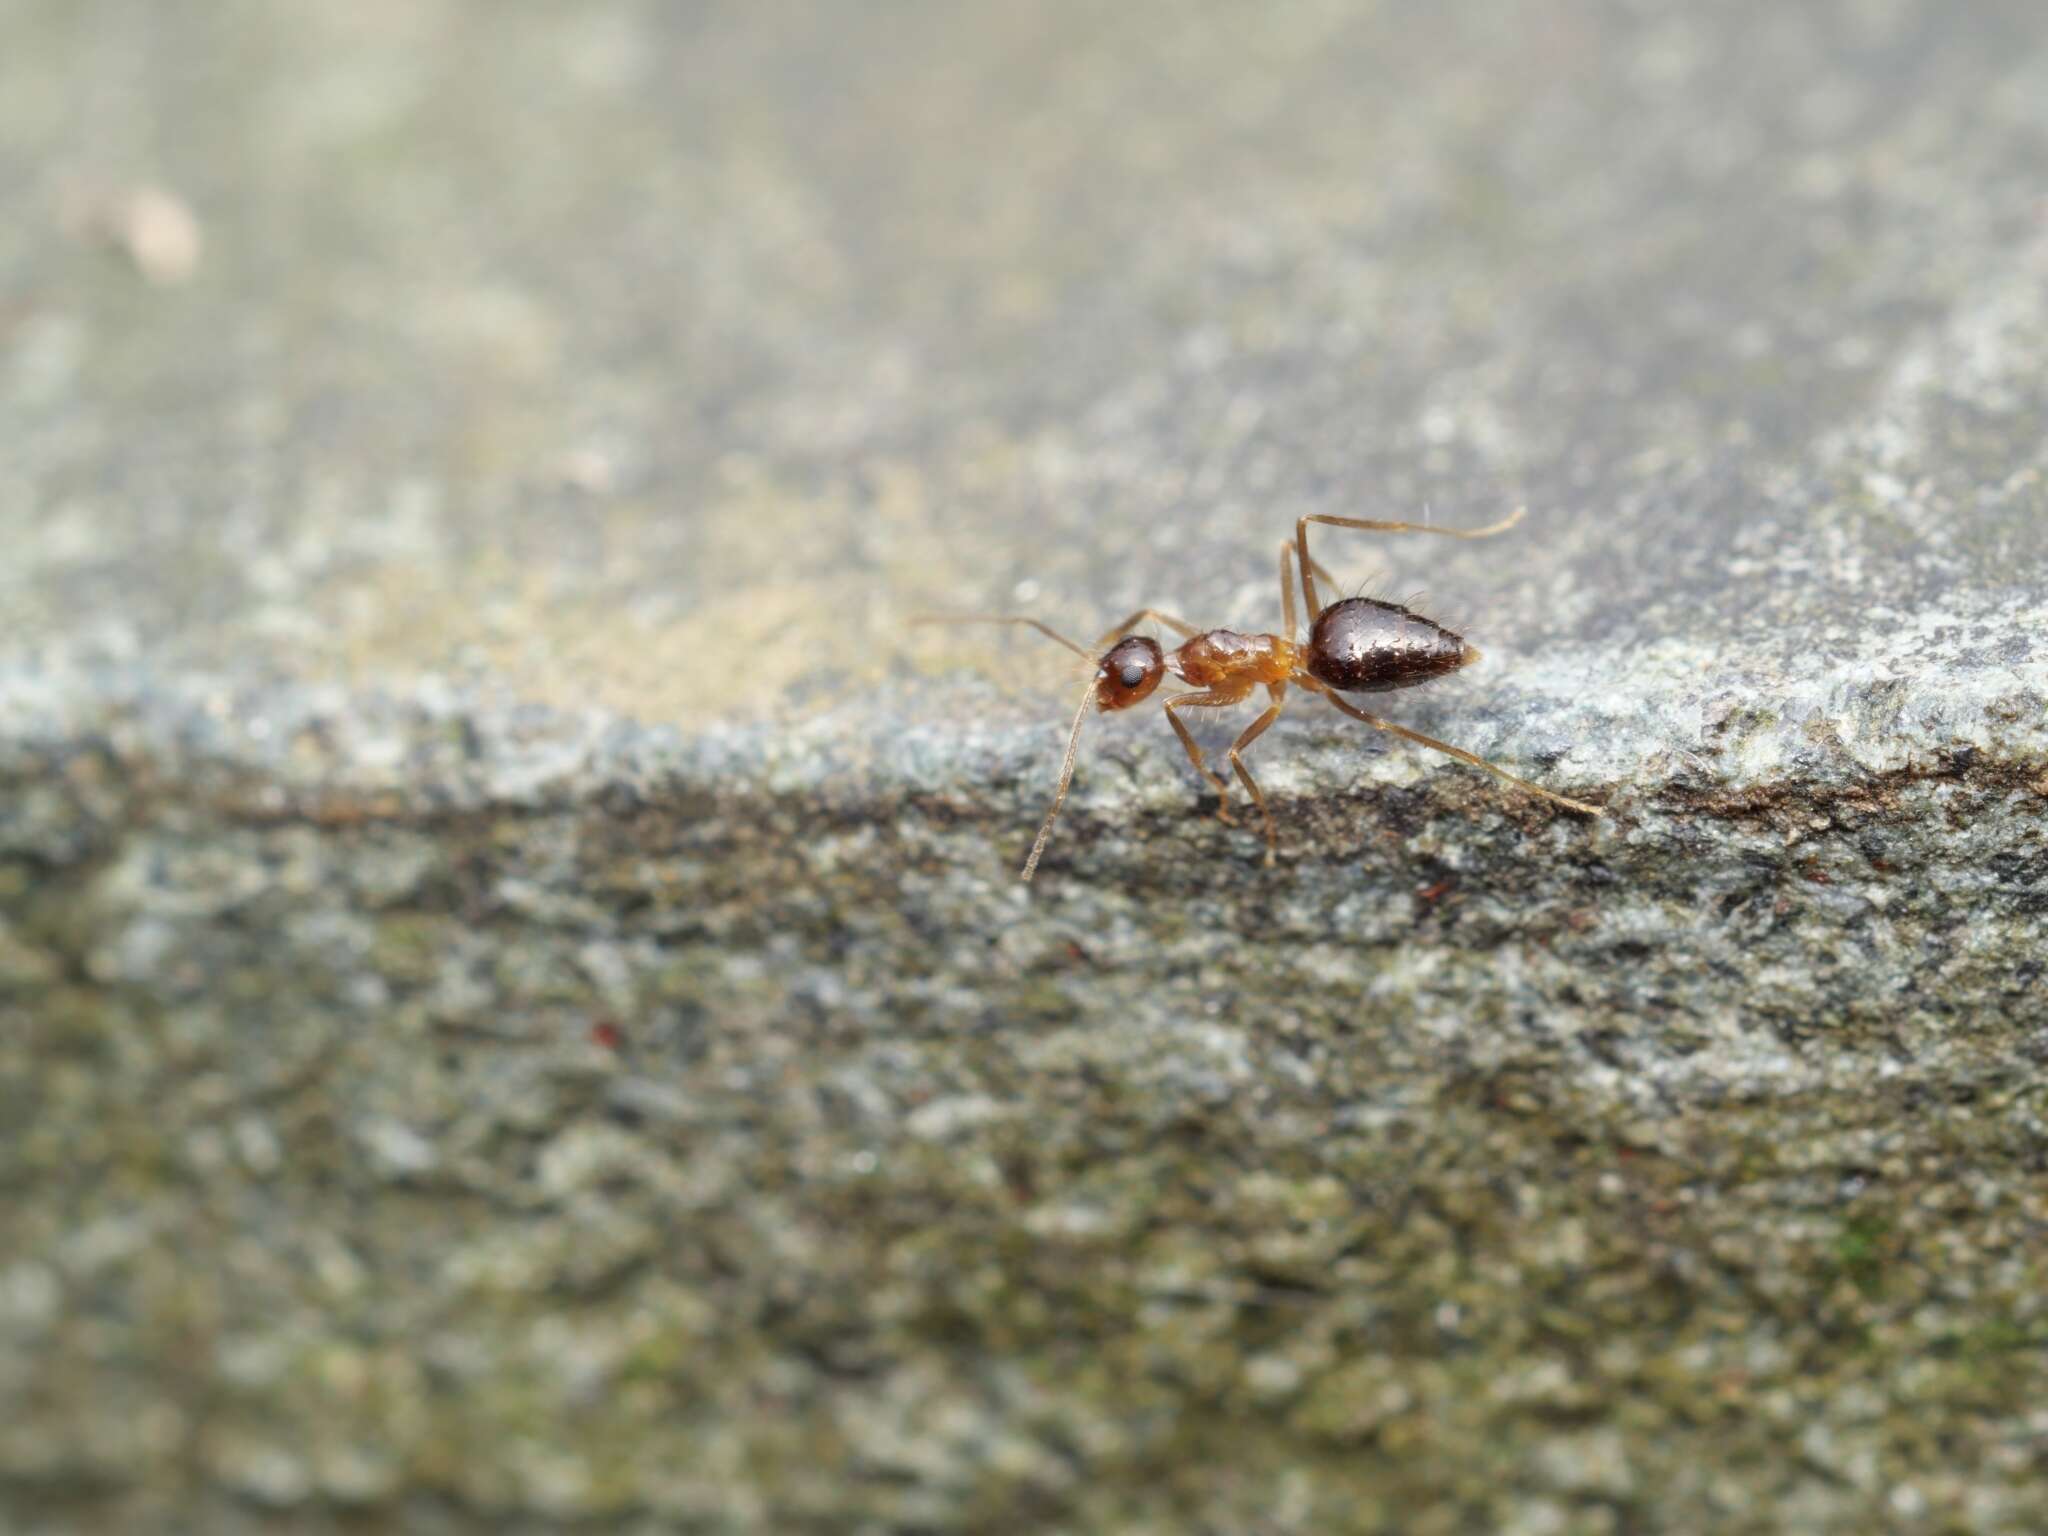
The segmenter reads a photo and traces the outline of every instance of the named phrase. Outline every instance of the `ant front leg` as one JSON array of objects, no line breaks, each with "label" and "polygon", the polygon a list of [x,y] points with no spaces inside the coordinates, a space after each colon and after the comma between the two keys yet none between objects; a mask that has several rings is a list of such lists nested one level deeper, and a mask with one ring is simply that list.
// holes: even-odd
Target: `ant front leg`
[{"label": "ant front leg", "polygon": [[1227,824],[1235,821],[1229,809],[1227,784],[1208,767],[1201,751],[1187,727],[1176,712],[1180,709],[1194,707],[1223,707],[1241,702],[1245,694],[1205,691],[1180,695],[1165,701],[1164,711],[1195,769],[1214,789],[1219,797],[1218,818]]}]

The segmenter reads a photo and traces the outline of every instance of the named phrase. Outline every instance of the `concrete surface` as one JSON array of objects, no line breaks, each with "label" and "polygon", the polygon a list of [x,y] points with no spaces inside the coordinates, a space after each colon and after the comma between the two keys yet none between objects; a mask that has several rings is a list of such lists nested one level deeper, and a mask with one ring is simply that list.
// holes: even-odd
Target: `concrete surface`
[{"label": "concrete surface", "polygon": [[[2048,16],[2020,2],[1095,5],[157,4],[0,0],[0,1444],[0,1526],[63,1530],[2038,1531],[2048,1520],[2042,1057],[2048,1049]],[[1093,726],[1074,799],[1029,897],[1013,879],[1055,775],[1072,669],[1032,636],[908,628],[919,610],[1011,608],[1085,635],[1144,601],[1240,627],[1275,622],[1274,548],[1306,510],[1482,523],[1523,502],[1530,521],[1488,545],[1322,538],[1335,569],[1458,620],[1488,660],[1386,711],[1611,811],[1587,826],[1300,703],[1254,757],[1281,819],[1281,862],[1220,824],[1152,711]]]}]

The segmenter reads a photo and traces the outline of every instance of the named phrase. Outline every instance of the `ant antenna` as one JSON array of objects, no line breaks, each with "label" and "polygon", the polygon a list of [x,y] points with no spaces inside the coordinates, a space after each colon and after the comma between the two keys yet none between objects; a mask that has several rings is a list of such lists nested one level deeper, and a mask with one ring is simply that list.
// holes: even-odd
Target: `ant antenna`
[{"label": "ant antenna", "polygon": [[1025,884],[1031,881],[1070,786],[1076,764],[1080,731],[1096,692],[1096,679],[1091,676],[1074,719],[1067,745],[1055,797],[1023,867],[1021,879]]},{"label": "ant antenna", "polygon": [[911,616],[908,621],[913,626],[985,624],[1023,626],[1034,630],[1093,663],[1096,659],[1094,654],[1035,618],[1010,615],[960,615],[922,613]]}]

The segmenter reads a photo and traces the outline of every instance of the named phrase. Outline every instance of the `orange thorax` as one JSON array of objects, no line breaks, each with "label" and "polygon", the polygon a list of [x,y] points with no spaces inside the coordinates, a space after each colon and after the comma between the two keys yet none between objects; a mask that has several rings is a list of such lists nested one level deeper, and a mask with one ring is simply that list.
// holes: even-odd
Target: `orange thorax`
[{"label": "orange thorax", "polygon": [[1215,689],[1249,688],[1257,684],[1287,681],[1298,665],[1298,647],[1272,634],[1248,635],[1220,628],[1189,639],[1167,658],[1167,669],[1190,685]]}]

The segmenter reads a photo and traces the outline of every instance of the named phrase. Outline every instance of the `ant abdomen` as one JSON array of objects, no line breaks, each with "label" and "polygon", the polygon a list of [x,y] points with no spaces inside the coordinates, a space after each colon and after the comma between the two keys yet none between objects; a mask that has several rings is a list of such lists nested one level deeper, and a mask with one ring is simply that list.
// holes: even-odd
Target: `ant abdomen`
[{"label": "ant abdomen", "polygon": [[1401,606],[1361,597],[1339,601],[1320,611],[1310,630],[1306,671],[1335,690],[1356,693],[1388,692],[1417,685],[1453,672],[1479,659],[1479,652],[1451,630]]}]

